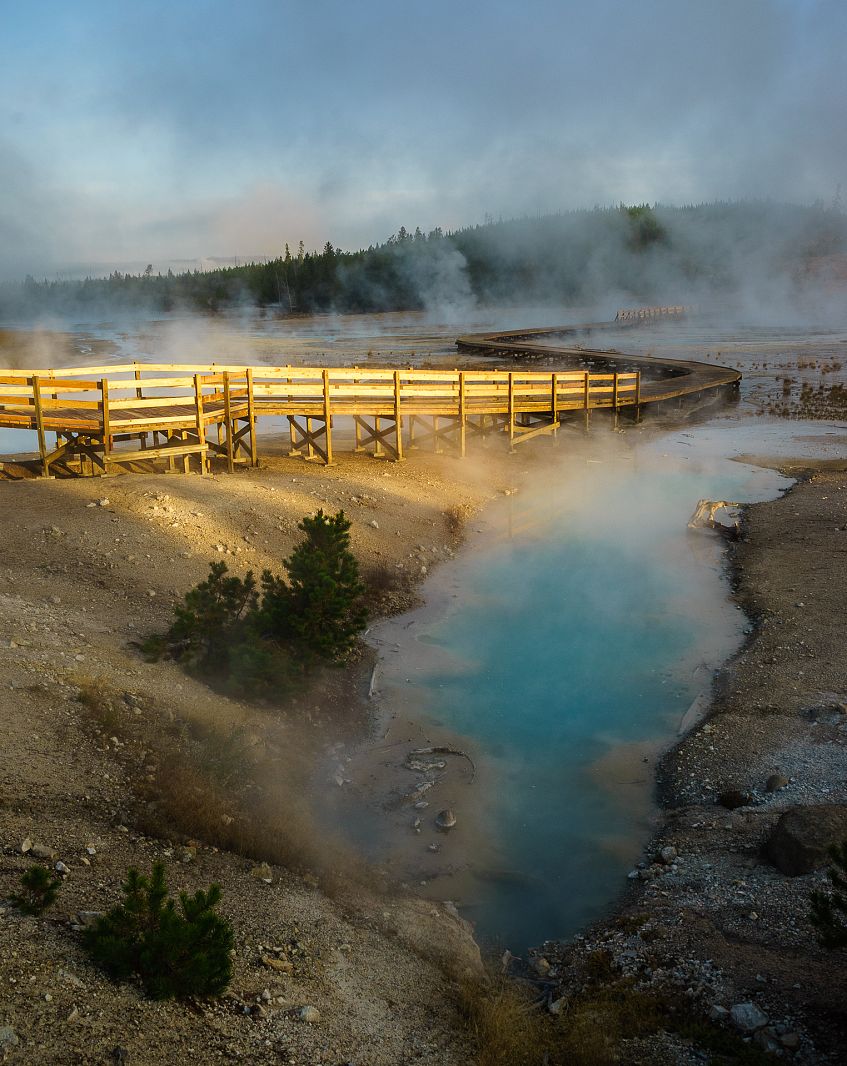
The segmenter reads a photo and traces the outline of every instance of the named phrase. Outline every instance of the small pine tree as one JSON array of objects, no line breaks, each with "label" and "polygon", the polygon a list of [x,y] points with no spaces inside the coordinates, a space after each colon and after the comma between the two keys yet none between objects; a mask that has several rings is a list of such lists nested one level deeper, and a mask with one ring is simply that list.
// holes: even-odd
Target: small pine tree
[{"label": "small pine tree", "polygon": [[60,879],[55,877],[45,867],[38,865],[32,865],[20,878],[23,891],[12,895],[10,900],[18,909],[27,914],[34,915],[39,915],[48,907],[54,903],[61,883]]},{"label": "small pine tree", "polygon": [[810,920],[817,933],[818,942],[827,949],[847,948],[847,875],[847,839],[840,846],[836,845],[828,850],[834,864],[827,873],[834,889],[831,893],[819,891],[812,892]]},{"label": "small pine tree", "polygon": [[304,518],[298,527],[306,536],[284,563],[288,578],[287,583],[265,571],[262,577],[264,618],[274,638],[296,641],[306,653],[330,660],[341,660],[348,654],[358,634],[365,625],[367,614],[363,601],[365,589],[359,578],[358,561],[349,549],[351,524],[342,511],[330,516],[319,510],[316,515]]},{"label": "small pine tree", "polygon": [[229,650],[237,638],[239,626],[251,618],[257,607],[256,583],[251,571],[243,578],[229,576],[224,562],[211,562],[209,577],[185,594],[183,603],[175,608],[175,621],[163,640],[176,657],[191,664],[211,666],[217,670],[225,673]]},{"label": "small pine tree", "polygon": [[207,893],[199,889],[192,897],[180,892],[178,912],[174,899],[169,899],[163,863],[155,863],[150,880],[141,876],[135,868],[130,869],[123,887],[125,901],[112,909],[84,933],[84,943],[92,958],[114,981],[125,981],[137,974],[149,995],[155,999],[214,996],[224,991],[231,978],[231,954],[234,938],[231,924],[213,911],[222,897],[219,885],[212,885]]}]

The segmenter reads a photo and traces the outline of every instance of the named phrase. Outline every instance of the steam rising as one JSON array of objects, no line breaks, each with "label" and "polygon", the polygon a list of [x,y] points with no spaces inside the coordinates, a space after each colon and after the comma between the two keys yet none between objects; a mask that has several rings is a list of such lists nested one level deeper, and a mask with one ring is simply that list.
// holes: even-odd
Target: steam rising
[{"label": "steam rising", "polygon": [[834,0],[718,0],[704,5],[648,0],[638,5],[533,0],[523,5],[448,5],[441,0],[416,8],[374,0],[361,4],[281,5],[262,0],[238,7],[209,0],[200,19],[194,6],[152,2],[132,11],[84,0],[76,5],[19,6],[4,21],[5,62],[0,70],[0,277],[96,271],[212,256],[274,256],[287,240],[320,248],[327,239],[350,249],[384,239],[402,224],[451,228],[471,222],[623,201],[681,203],[727,197],[831,202],[847,173],[842,111],[847,75],[843,57],[847,8]]}]

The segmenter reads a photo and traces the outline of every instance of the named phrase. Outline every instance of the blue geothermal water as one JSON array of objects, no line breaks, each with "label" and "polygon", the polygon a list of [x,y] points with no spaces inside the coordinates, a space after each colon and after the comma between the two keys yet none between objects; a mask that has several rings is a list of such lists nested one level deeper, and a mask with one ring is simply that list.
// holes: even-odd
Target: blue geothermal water
[{"label": "blue geothermal water", "polygon": [[[687,521],[700,498],[751,502],[774,497],[791,483],[776,472],[728,460],[742,450],[797,455],[810,448],[795,426],[723,422],[648,439],[595,439],[556,460],[519,495],[501,499],[435,594],[450,606],[421,620],[387,671],[432,720],[463,737],[487,770],[483,824],[495,851],[459,900],[481,939],[520,951],[545,939],[570,936],[610,906],[649,833],[654,757],[645,765],[643,742],[669,745],[692,701],[709,690],[714,671],[736,650],[749,623],[730,600],[720,537],[686,531]],[[459,823],[441,846],[446,860],[461,860],[462,810],[457,809]],[[815,451],[827,434],[842,442],[844,430],[816,425]]]}]

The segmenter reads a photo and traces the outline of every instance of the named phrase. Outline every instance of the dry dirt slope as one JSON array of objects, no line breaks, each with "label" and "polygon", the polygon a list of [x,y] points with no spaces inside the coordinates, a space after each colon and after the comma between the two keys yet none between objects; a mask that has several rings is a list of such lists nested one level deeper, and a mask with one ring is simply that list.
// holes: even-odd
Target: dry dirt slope
[{"label": "dry dirt slope", "polygon": [[[0,712],[4,726],[0,767],[0,901],[12,892],[29,861],[20,852],[25,839],[49,849],[70,869],[55,909],[42,919],[29,918],[0,903],[0,1028],[10,1063],[105,1063],[114,1048],[125,1048],[132,1063],[234,1060],[257,1062],[389,1064],[469,1062],[471,1056],[449,972],[475,965],[479,955],[466,929],[446,907],[350,888],[328,899],[312,880],[274,868],[272,885],[251,876],[254,861],[198,843],[190,850],[179,831],[167,839],[143,835],[136,828],[138,782],[154,791],[162,770],[155,737],[177,724],[202,736],[237,735],[257,749],[296,747],[295,728],[271,715],[213,694],[169,664],[146,664],[129,644],[162,624],[175,596],[204,575],[210,558],[225,558],[233,570],[277,565],[294,543],[297,519],[321,506],[333,511],[342,505],[354,519],[354,547],[364,560],[415,571],[451,550],[447,505],[477,506],[489,491],[470,480],[457,489],[454,466],[431,458],[400,469],[366,459],[330,470],[271,460],[264,471],[213,478],[133,475],[98,481],[32,482],[0,485]],[[231,993],[213,1006],[153,1004],[132,987],[115,987],[90,968],[78,944],[76,912],[102,909],[118,899],[120,880],[133,862],[146,869],[157,858],[168,860],[172,887],[192,890],[218,880],[224,889],[222,911],[235,923],[238,950]],[[299,1007],[317,1006],[322,1020],[313,1026],[297,1019]],[[78,701],[80,688],[102,694],[88,707]],[[300,709],[318,721],[327,711],[318,704]],[[283,961],[281,971],[261,962],[262,955]]]}]

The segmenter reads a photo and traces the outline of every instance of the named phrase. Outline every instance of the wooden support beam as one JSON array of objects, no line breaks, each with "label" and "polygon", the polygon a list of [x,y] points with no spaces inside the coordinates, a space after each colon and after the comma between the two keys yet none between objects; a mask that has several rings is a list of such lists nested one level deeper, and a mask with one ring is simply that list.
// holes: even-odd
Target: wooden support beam
[{"label": "wooden support beam", "polygon": [[324,413],[325,435],[326,439],[324,460],[326,465],[332,465],[333,461],[332,446],[332,422],[330,392],[330,377],[329,370],[325,368],[323,371],[323,397]]},{"label": "wooden support beam", "polygon": [[515,410],[514,387],[514,376],[513,372],[509,372],[508,377],[508,428],[510,445],[514,444],[515,432]]},{"label": "wooden support beam", "polygon": [[100,381],[101,403],[104,466],[108,471],[109,456],[112,449],[111,432],[111,423],[109,401],[109,380],[105,378]]},{"label": "wooden support beam", "polygon": [[252,467],[258,466],[258,456],[257,445],[255,404],[253,386],[253,372],[252,368],[248,368],[246,373],[247,385],[248,414],[249,426],[250,452],[250,463]]},{"label": "wooden support beam", "polygon": [[223,378],[225,433],[226,452],[227,460],[227,468],[230,473],[234,472],[234,453],[233,432],[231,409],[230,378],[229,372],[224,372]]},{"label": "wooden support beam", "polygon": [[641,373],[639,369],[636,373],[635,405],[635,419],[636,423],[640,423],[641,419]]},{"label": "wooden support beam", "polygon": [[39,449],[42,462],[42,476],[49,477],[49,461],[47,455],[46,438],[44,426],[41,397],[41,384],[37,375],[31,379],[36,426]]},{"label": "wooden support beam", "polygon": [[[194,385],[195,409],[195,426],[199,444],[205,443],[204,404],[202,388],[203,388],[202,379],[200,374],[194,374]],[[201,455],[201,473],[207,473],[209,469],[209,463],[208,456],[204,451]]]},{"label": "wooden support beam", "polygon": [[459,405],[459,451],[460,457],[464,458],[466,454],[466,413],[465,376],[464,372],[459,372],[458,378],[459,384],[459,397],[458,401]]},{"label": "wooden support beam", "polygon": [[395,461],[403,461],[403,451],[402,420],[401,409],[401,380],[399,370],[395,370],[393,379],[394,387],[394,411],[395,433]]}]

